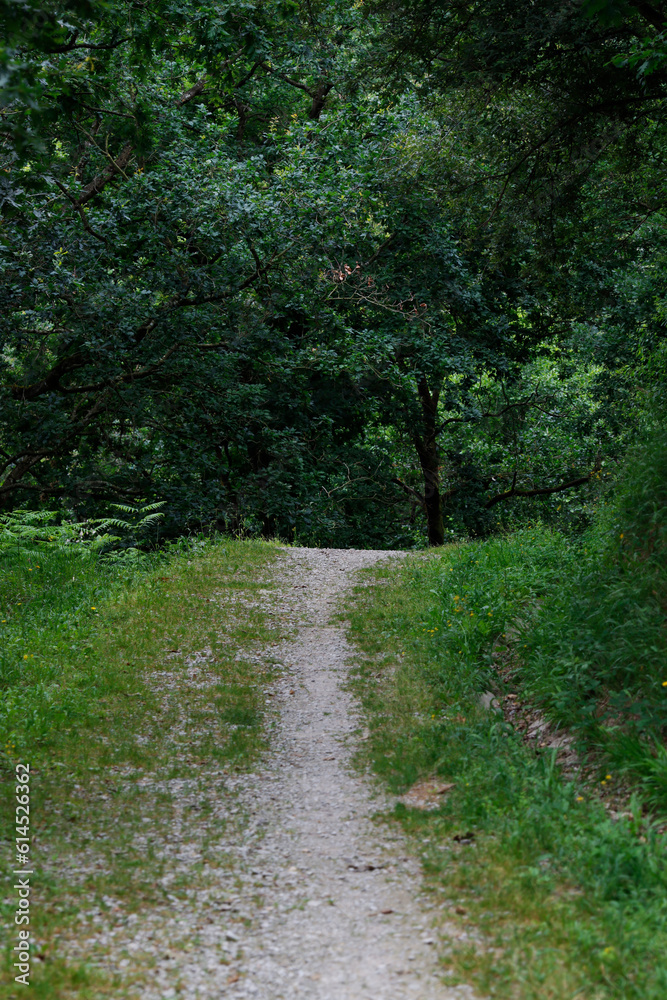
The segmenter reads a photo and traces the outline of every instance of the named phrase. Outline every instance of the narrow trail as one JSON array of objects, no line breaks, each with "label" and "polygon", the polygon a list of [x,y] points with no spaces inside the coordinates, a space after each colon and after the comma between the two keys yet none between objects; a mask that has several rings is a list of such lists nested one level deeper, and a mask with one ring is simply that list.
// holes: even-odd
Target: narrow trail
[{"label": "narrow trail", "polygon": [[430,928],[429,901],[420,894],[419,863],[406,856],[403,838],[371,818],[389,802],[349,767],[358,721],[351,698],[342,687],[350,652],[343,626],[332,618],[353,581],[353,571],[393,555],[387,552],[291,549],[287,556],[296,580],[284,598],[286,612],[296,604],[300,620],[297,637],[279,651],[288,671],[281,683],[282,708],[263,767],[239,788],[253,817],[242,852],[246,876],[263,883],[261,906],[257,906],[251,926],[239,935],[240,977],[233,995],[264,1000],[440,1000],[473,995],[467,987],[446,987],[437,973],[436,941]]},{"label": "narrow trail", "polygon": [[[237,603],[251,622],[254,609],[269,615],[291,631],[293,638],[252,653],[254,659],[283,663],[280,678],[269,690],[270,748],[251,772],[233,772],[201,758],[186,777],[174,778],[163,765],[150,774],[125,767],[122,777],[129,788],[170,795],[172,817],[135,833],[134,843],[151,850],[162,866],[156,881],[166,895],[165,905],[145,905],[127,915],[120,900],[105,897],[105,910],[92,903],[81,915],[81,935],[60,942],[61,956],[86,962],[115,978],[118,997],[146,1000],[243,1000],[451,1000],[474,997],[470,987],[445,985],[437,959],[455,940],[469,940],[469,932],[443,921],[433,899],[421,889],[420,866],[396,827],[373,819],[374,814],[391,806],[389,797],[350,764],[363,723],[345,685],[351,648],[338,613],[359,569],[403,553],[286,548],[269,570],[273,586]],[[190,718],[187,695],[180,696],[177,672],[155,677],[167,697],[181,697],[183,716],[175,735],[196,734],[197,718]],[[207,650],[187,656],[179,683],[206,685]],[[69,859],[71,880],[101,866],[91,847]],[[161,738],[167,745],[175,733],[162,732]],[[64,860],[53,858],[62,874]]]}]

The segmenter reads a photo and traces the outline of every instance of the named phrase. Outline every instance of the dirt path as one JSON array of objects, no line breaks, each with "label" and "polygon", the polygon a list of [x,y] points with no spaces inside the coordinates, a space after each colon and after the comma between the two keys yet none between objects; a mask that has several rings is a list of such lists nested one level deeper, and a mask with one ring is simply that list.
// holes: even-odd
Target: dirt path
[{"label": "dirt path", "polygon": [[436,971],[436,950],[426,900],[419,898],[418,864],[406,856],[403,839],[370,819],[387,802],[373,794],[370,784],[348,767],[358,723],[350,698],[341,687],[350,651],[342,626],[331,618],[353,581],[353,571],[387,557],[384,552],[292,549],[287,555],[297,578],[287,594],[285,612],[295,605],[300,619],[298,637],[280,650],[288,672],[281,685],[282,710],[273,736],[273,748],[262,769],[241,791],[253,818],[242,853],[247,875],[262,898],[250,927],[239,935],[239,979],[233,995],[271,1000],[306,998],[321,1000],[430,1000],[471,995],[465,988],[444,987]]},{"label": "dirt path", "polygon": [[[272,712],[271,748],[253,773],[234,776],[206,765],[190,782],[171,782],[178,818],[152,836],[166,863],[162,886],[191,881],[185,904],[173,897],[172,911],[148,909],[110,925],[110,916],[91,911],[96,933],[68,951],[126,979],[133,998],[139,981],[142,1000],[245,998],[272,1000],[444,1000],[473,996],[468,986],[445,986],[438,970],[437,953],[445,950],[432,930],[435,914],[428,896],[421,893],[419,863],[407,854],[406,844],[395,829],[373,819],[373,814],[391,804],[369,780],[349,766],[361,725],[351,697],[343,687],[351,650],[336,614],[355,579],[355,571],[399,553],[346,550],[286,549],[272,571],[281,588],[261,591],[262,606],[294,630],[294,638],[266,652],[286,667],[269,696]],[[219,816],[218,846],[204,852],[200,843],[214,828]],[[208,820],[191,811],[203,789],[208,800]],[[231,863],[210,866],[205,860],[216,849]],[[445,931],[461,939],[466,933],[444,925]]]}]

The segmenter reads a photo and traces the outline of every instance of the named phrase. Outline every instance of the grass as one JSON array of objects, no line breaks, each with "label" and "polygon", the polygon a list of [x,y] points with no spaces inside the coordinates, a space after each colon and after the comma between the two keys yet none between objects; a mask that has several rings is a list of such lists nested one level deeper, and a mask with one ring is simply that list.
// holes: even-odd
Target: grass
[{"label": "grass", "polygon": [[523,630],[526,647],[524,674],[526,691],[553,718],[573,729],[588,748],[595,751],[612,771],[639,783],[644,798],[655,808],[667,812],[667,754],[664,743],[667,732],[667,510],[667,426],[661,421],[631,455],[616,493],[594,527],[583,537],[581,546],[570,545],[571,555],[559,586],[553,588],[543,606],[529,618]]},{"label": "grass", "polygon": [[[233,879],[233,865],[224,848],[225,824],[244,822],[228,794],[226,816],[212,816],[212,803],[219,799],[226,774],[251,767],[267,738],[264,687],[281,664],[266,651],[284,635],[283,624],[261,608],[264,597],[275,587],[270,569],[280,549],[271,543],[227,541],[186,545],[167,556],[135,566],[107,563],[94,553],[65,547],[5,553],[0,594],[4,634],[0,666],[4,692],[0,715],[2,738],[2,825],[6,868],[12,863],[14,767],[19,759],[31,766],[31,827],[35,873],[31,931],[34,937],[31,988],[36,997],[89,998],[134,996],[147,970],[134,961],[122,978],[104,965],[105,946],[94,943],[96,919],[125,934],[134,913],[149,911],[158,921],[223,870]],[[176,867],[171,856],[172,832],[185,826],[196,860]],[[0,978],[0,998],[18,997],[9,959]],[[12,927],[15,902],[11,890],[3,902],[3,924]]]},{"label": "grass", "polygon": [[[472,939],[442,957],[451,981],[471,982],[482,995],[523,1000],[579,998],[657,1000],[667,994],[667,863],[660,823],[643,809],[639,786],[624,815],[612,818],[596,788],[608,789],[606,757],[596,757],[595,785],[564,780],[551,752],[537,752],[525,745],[500,713],[483,709],[479,696],[500,684],[497,659],[512,656],[514,689],[537,688],[531,640],[539,615],[552,616],[550,598],[569,581],[578,580],[577,553],[563,537],[536,527],[505,538],[458,546],[396,566],[373,569],[385,585],[359,588],[350,606],[351,636],[363,650],[351,681],[364,704],[370,735],[361,754],[398,794],[421,778],[435,776],[455,786],[432,814],[398,805],[394,816],[416,840],[445,919],[472,930]],[[559,638],[552,619],[552,643]]]}]

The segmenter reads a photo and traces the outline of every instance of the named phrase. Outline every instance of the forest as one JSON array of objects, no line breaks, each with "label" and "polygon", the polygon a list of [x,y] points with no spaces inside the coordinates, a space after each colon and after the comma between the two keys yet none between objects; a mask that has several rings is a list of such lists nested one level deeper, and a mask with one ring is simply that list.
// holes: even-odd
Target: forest
[{"label": "forest", "polygon": [[538,518],[567,532],[584,529],[635,439],[660,407],[664,376],[664,49],[661,13],[648,4],[553,2],[475,4],[414,2],[110,3],[37,3],[8,0],[2,6],[2,213],[0,506],[4,509],[58,509],[78,520],[108,514],[109,505],[164,503],[163,537],[202,529],[344,547],[410,547],[490,534]]},{"label": "forest", "polygon": [[[462,982],[507,1000],[662,1000],[666,993],[667,765],[667,4],[623,0],[114,0],[0,0],[0,785],[18,760],[31,760],[61,844],[77,789],[93,787],[98,769],[152,765],[140,741],[163,709],[152,673],[195,646],[218,656],[220,620],[238,645],[236,659],[222,649],[216,754],[232,769],[260,759],[268,715],[259,694],[274,676],[252,644],[286,638],[278,618],[243,616],[285,553],[345,549],[349,558],[396,559],[373,570],[384,588],[358,588],[346,607],[352,640],[361,651],[350,682],[369,724],[364,762],[399,795],[426,776],[446,782],[451,798],[430,818],[404,809],[398,817],[411,837],[484,844],[485,858],[454,870],[433,854],[425,869],[459,886],[467,913],[500,913],[495,952],[452,959]],[[71,964],[43,970],[43,997],[116,997]],[[69,916],[46,906],[41,936],[58,941]],[[193,716],[191,759],[203,764],[211,748]],[[162,743],[154,759],[176,767]],[[219,594],[240,596],[219,610]]]}]

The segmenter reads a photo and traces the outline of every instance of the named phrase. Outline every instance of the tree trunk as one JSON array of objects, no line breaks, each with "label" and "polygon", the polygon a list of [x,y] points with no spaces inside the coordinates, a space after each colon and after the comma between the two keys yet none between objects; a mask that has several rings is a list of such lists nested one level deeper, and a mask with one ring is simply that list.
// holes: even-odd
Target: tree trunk
[{"label": "tree trunk", "polygon": [[437,410],[439,398],[439,391],[429,389],[426,377],[422,377],[417,385],[422,411],[422,435],[415,433],[413,437],[424,479],[424,498],[429,545],[440,546],[444,544],[444,527],[440,486],[439,458],[437,444]]}]

